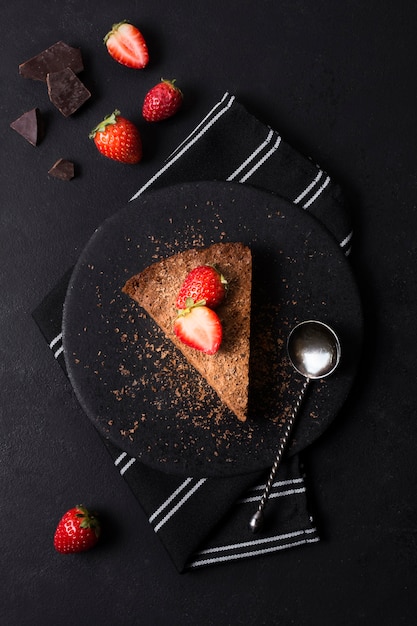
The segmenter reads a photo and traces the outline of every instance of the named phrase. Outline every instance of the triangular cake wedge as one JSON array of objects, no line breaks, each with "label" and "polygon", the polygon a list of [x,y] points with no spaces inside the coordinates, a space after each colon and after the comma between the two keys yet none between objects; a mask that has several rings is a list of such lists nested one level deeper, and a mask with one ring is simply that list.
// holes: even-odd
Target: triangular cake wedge
[{"label": "triangular cake wedge", "polygon": [[[243,244],[238,243],[218,243],[206,248],[195,248],[180,252],[156,262],[128,280],[122,290],[139,304],[153,319],[162,330],[167,338],[179,349],[187,360],[215,391],[221,400],[236,416],[240,421],[246,421],[248,408],[250,339],[251,294],[252,272],[252,257],[250,249]],[[187,346],[180,341],[173,332],[173,322],[176,316],[175,299],[182,283],[189,271],[198,266],[206,264],[215,265],[224,276],[229,284],[226,298],[216,311],[220,317],[223,327],[223,341],[217,353],[213,355],[208,355]]]}]

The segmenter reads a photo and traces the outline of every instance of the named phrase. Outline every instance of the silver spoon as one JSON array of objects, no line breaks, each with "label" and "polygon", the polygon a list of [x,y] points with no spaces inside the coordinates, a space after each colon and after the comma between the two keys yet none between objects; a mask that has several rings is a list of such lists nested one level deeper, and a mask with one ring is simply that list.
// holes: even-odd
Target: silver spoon
[{"label": "silver spoon", "polygon": [[293,426],[301,405],[306,390],[311,380],[320,379],[328,376],[333,373],[340,361],[341,349],[339,340],[335,332],[327,325],[321,322],[313,320],[307,320],[296,325],[289,334],[287,342],[287,351],[291,364],[298,373],[305,377],[305,381],[289,418],[286,422],[284,432],[281,438],[277,454],[256,512],[251,519],[249,525],[252,532],[258,531],[264,522],[264,510],[269,498],[270,492]]}]

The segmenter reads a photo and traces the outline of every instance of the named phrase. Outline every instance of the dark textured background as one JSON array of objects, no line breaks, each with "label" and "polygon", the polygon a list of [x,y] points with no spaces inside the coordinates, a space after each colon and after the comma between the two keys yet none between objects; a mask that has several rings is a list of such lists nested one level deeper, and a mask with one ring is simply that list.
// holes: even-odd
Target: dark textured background
[{"label": "dark textured background", "polygon": [[[328,0],[176,2],[162,0],[85,2],[80,0],[33,2],[17,0],[2,7],[0,47],[1,54],[0,321],[0,532],[0,622],[14,624],[171,624],[292,624],[299,625],[412,624],[417,607],[414,585],[417,561],[416,526],[415,398],[416,336],[414,325],[416,298],[416,158],[417,62],[415,33],[417,10],[414,2],[375,1],[338,3]],[[123,205],[227,89],[255,115],[281,132],[289,142],[310,156],[343,184],[352,206],[356,234],[351,259],[364,300],[367,336],[363,362],[354,392],[340,417],[306,455],[313,508],[322,538],[320,544],[178,576],[140,508],[116,472],[95,431],[82,414],[71,389],[32,320],[31,311],[77,257],[97,225]],[[17,65],[60,39],[82,49],[86,69],[82,77],[94,97],[75,115],[65,120],[49,102],[44,84],[20,78]],[[106,529],[101,546],[80,558],[62,557],[53,551],[52,536],[60,513],[81,500],[102,512]],[[103,159],[87,138],[90,129],[116,107],[141,126],[145,155],[142,165],[125,166]],[[116,64],[106,53],[101,40],[113,22],[128,18],[142,28],[152,55],[148,69],[138,73]],[[179,116],[158,126],[145,126],[139,118],[143,94],[161,77],[175,77],[187,100]],[[37,105],[48,120],[47,136],[36,149],[8,127],[12,120]],[[75,160],[77,177],[68,184],[48,177],[47,171],[59,157]]]}]

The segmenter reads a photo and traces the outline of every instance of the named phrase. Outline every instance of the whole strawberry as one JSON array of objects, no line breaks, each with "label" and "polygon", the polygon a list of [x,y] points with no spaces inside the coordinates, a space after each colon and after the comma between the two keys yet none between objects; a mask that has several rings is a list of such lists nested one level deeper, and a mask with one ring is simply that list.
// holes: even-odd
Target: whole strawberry
[{"label": "whole strawberry", "polygon": [[215,309],[222,302],[225,296],[227,288],[227,282],[223,275],[213,266],[207,265],[202,265],[195,268],[188,273],[181,287],[176,300],[175,305],[178,310],[185,308],[187,299],[191,298],[194,303],[203,301],[208,308]]},{"label": "whole strawberry", "polygon": [[142,114],[145,120],[149,122],[155,122],[164,120],[172,116],[178,111],[182,104],[183,100],[183,95],[180,89],[174,85],[175,80],[170,81],[162,79],[162,81],[156,85],[146,94],[143,105]]},{"label": "whole strawberry", "polygon": [[94,142],[100,153],[109,158],[123,163],[132,164],[138,163],[142,157],[142,144],[140,134],[136,126],[130,121],[120,116],[120,111],[116,110],[108,116],[92,130],[89,136]]},{"label": "whole strawberry", "polygon": [[100,526],[96,517],[92,514],[82,505],[77,506],[67,511],[61,519],[55,532],[54,539],[54,546],[57,551],[61,553],[76,553],[88,550],[95,546],[100,536]]},{"label": "whole strawberry", "polygon": [[144,38],[141,32],[135,26],[125,21],[113,25],[111,30],[105,35],[104,42],[110,55],[119,63],[128,67],[136,69],[143,69],[147,64],[149,60],[149,55],[147,46]]}]

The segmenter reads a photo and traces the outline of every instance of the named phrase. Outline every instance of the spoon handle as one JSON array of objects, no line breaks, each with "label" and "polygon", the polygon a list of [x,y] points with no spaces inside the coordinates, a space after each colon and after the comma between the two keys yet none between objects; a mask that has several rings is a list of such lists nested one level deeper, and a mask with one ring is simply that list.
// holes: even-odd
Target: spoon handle
[{"label": "spoon handle", "polygon": [[286,422],[283,436],[281,437],[276,457],[271,469],[264,491],[260,500],[258,508],[256,512],[252,517],[249,524],[250,529],[255,533],[261,528],[264,518],[264,510],[269,498],[273,483],[289,438],[307,388],[310,381],[310,379],[306,378],[303,384],[303,386],[295,403],[290,416]]}]

